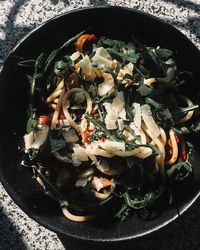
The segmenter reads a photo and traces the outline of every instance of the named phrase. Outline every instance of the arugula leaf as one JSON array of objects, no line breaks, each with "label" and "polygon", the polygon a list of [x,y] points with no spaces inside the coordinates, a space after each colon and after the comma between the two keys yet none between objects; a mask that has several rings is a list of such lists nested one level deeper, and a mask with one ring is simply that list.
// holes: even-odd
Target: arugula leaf
[{"label": "arugula leaf", "polygon": [[36,116],[35,110],[34,110],[30,108],[31,112],[29,116],[29,120],[28,118],[26,129],[27,133],[29,133],[35,129],[38,123],[38,120]]},{"label": "arugula leaf", "polygon": [[153,91],[152,88],[151,88],[146,85],[141,85],[138,89],[137,87],[137,91],[140,95],[146,97],[144,96],[149,96],[152,92]]},{"label": "arugula leaf", "polygon": [[56,200],[58,201],[60,200],[64,200],[63,196],[61,194],[50,180],[48,180],[44,174],[42,172],[38,166],[34,165],[31,167],[34,169],[35,173],[35,175],[41,178],[44,184],[44,186],[43,187],[45,192],[50,191],[51,191],[51,192]]},{"label": "arugula leaf", "polygon": [[64,73],[66,73],[66,72],[70,67],[70,70],[72,66],[72,62],[70,58],[71,57],[66,56],[64,57],[62,58],[64,59],[55,62],[54,67],[54,72],[57,76],[62,77],[63,77]]},{"label": "arugula leaf", "polygon": [[192,167],[191,163],[190,163],[187,161],[183,162],[180,162],[172,166],[167,170],[167,174],[169,178],[173,181],[178,182],[176,181],[181,181],[189,177],[190,175],[191,177],[192,171]]},{"label": "arugula leaf", "polygon": [[116,137],[109,132],[105,127],[104,124],[97,119],[93,117],[92,118],[89,114],[85,114],[85,118],[89,121],[93,123],[99,130],[103,132],[106,137],[113,141],[119,141]]},{"label": "arugula leaf", "polygon": [[172,115],[168,108],[163,104],[159,103],[152,99],[148,97],[145,100],[146,103],[153,107],[154,113],[155,116],[158,122],[162,127],[167,128],[172,127],[174,124],[173,116]]},{"label": "arugula leaf", "polygon": [[23,60],[17,63],[18,66],[25,67],[31,67],[32,68],[35,63],[35,60],[33,59],[26,59],[28,60]]},{"label": "arugula leaf", "polygon": [[162,48],[162,50],[160,47],[159,49],[155,49],[155,52],[158,57],[165,60],[171,57],[172,57],[173,53],[171,50]]},{"label": "arugula leaf", "polygon": [[140,55],[138,54],[131,55],[131,57],[127,54],[120,52],[117,51],[111,48],[107,48],[107,51],[114,55],[118,56],[124,63],[130,62],[134,64],[137,62],[140,57]]},{"label": "arugula leaf", "polygon": [[62,49],[66,48],[81,35],[85,32],[85,30],[81,32],[74,36],[68,40],[62,45],[58,48],[52,51],[48,57],[47,58],[45,62],[46,66],[45,65],[44,71],[48,71],[47,70],[53,62],[55,59],[59,54],[62,50]]},{"label": "arugula leaf", "polygon": [[155,201],[155,197],[157,197],[157,195],[156,194],[152,192],[146,193],[143,197],[141,196],[136,197],[132,198],[130,196],[128,193],[129,192],[127,192],[122,195],[122,196],[124,199],[126,205],[134,209],[140,209],[145,207],[151,204]]},{"label": "arugula leaf", "polygon": [[120,209],[114,216],[115,218],[120,219],[121,223],[122,222],[129,217],[130,217],[132,210],[130,207],[125,204],[122,204],[121,208]]}]

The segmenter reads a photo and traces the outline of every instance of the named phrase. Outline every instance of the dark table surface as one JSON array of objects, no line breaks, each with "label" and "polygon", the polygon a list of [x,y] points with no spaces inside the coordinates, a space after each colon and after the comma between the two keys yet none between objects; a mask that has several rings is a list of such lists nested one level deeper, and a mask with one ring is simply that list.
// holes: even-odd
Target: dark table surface
[{"label": "dark table surface", "polygon": [[[102,245],[87,244],[83,242],[79,242],[59,236],[39,225],[22,212],[12,200],[0,183],[0,249],[40,249],[57,250],[65,249],[69,250],[94,249],[119,249],[123,250],[134,249],[146,249],[150,250],[159,249],[168,249],[172,250],[179,249],[200,249],[200,201],[198,201],[189,211],[167,227],[144,238],[132,241],[118,243]],[[0,68],[4,59],[9,51],[17,42],[22,37],[45,20],[72,9],[89,6],[108,5],[118,5],[136,8],[155,15],[169,22],[180,30],[200,48],[200,0],[141,0],[139,1],[133,0],[56,0],[0,0]]]}]

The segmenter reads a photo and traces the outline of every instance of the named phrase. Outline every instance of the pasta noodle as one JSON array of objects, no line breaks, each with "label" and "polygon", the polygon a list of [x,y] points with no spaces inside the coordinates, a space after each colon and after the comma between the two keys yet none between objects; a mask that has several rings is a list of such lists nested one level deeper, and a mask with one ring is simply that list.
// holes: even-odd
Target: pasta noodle
[{"label": "pasta noodle", "polygon": [[80,128],[77,124],[72,118],[70,114],[66,105],[66,104],[68,101],[69,96],[72,94],[76,93],[77,91],[81,91],[85,95],[87,104],[86,111],[88,113],[90,113],[92,110],[92,102],[90,97],[88,93],[85,91],[79,88],[74,88],[72,89],[65,93],[65,94],[62,100],[62,105],[63,111],[69,123],[74,129],[80,133]]},{"label": "pasta noodle", "polygon": [[63,88],[62,91],[60,94],[59,99],[54,112],[51,125],[51,129],[52,129],[56,126],[58,119],[58,118],[60,111],[62,103],[62,99],[64,95],[65,91]]},{"label": "pasta noodle", "polygon": [[64,208],[63,206],[62,211],[65,217],[73,221],[78,222],[84,222],[89,221],[93,219],[94,219],[94,215],[80,216],[75,215],[69,212],[69,211],[65,206]]},{"label": "pasta noodle", "polygon": [[165,162],[167,165],[171,165],[177,160],[178,156],[178,147],[175,136],[174,131],[172,128],[169,130],[170,139],[172,144],[173,151],[173,155],[172,153],[171,159]]}]

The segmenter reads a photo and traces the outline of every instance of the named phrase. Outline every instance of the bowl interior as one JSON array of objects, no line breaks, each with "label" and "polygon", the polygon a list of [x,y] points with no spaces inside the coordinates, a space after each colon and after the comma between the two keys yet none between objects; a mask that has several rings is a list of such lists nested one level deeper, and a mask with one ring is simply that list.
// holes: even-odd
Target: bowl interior
[{"label": "bowl interior", "polygon": [[169,207],[158,216],[151,220],[145,221],[133,215],[130,219],[122,223],[111,223],[106,224],[98,222],[79,224],[65,219],[56,203],[43,195],[43,191],[37,187],[31,178],[31,171],[20,166],[20,163],[22,154],[18,146],[20,139],[25,132],[26,109],[28,102],[28,85],[24,70],[17,67],[14,62],[13,55],[17,55],[27,58],[34,58],[42,52],[48,52],[56,48],[70,37],[87,28],[98,36],[105,35],[123,40],[128,40],[133,35],[144,44],[168,48],[174,51],[177,63],[179,68],[185,70],[192,71],[195,77],[193,82],[183,90],[189,96],[195,97],[199,90],[200,74],[197,62],[200,61],[200,54],[196,47],[184,36],[174,28],[166,23],[156,18],[140,12],[129,9],[116,7],[101,7],[99,8],[83,9],[67,13],[47,22],[31,33],[22,41],[15,48],[8,57],[2,69],[0,76],[0,115],[1,119],[0,128],[0,179],[8,192],[14,200],[28,215],[41,224],[54,231],[61,234],[83,239],[102,241],[122,240],[130,238],[138,237],[153,231],[163,226],[173,220],[177,217],[177,206],[181,214],[199,196],[200,184],[200,172],[198,168],[200,158],[198,141],[193,141],[196,145],[192,156],[192,160],[194,168],[194,178],[192,183],[184,183],[179,187],[175,188],[176,206]]}]

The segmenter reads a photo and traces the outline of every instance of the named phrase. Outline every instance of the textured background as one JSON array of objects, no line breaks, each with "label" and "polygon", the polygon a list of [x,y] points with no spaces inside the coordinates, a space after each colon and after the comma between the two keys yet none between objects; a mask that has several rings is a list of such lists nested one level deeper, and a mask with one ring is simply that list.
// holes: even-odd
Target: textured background
[{"label": "textured background", "polygon": [[[115,5],[131,7],[142,10],[160,17],[175,26],[194,42],[200,50],[200,0],[139,0],[67,0],[0,0],[0,68],[5,57],[9,51],[17,42],[21,38],[31,30],[36,27],[44,21],[61,13],[74,9],[88,6],[109,5]],[[0,249],[20,249],[37,249],[60,250],[65,249],[69,250],[94,249],[93,245],[88,246],[83,244],[77,246],[77,243],[70,240],[63,240],[55,234],[39,225],[32,220],[17,207],[0,184]],[[162,250],[169,249],[173,250],[178,249],[200,249],[200,200],[189,212],[174,223],[168,227],[152,235],[141,241],[140,240],[128,242],[128,245],[121,244],[113,245],[112,249],[146,249],[151,250],[158,249]],[[111,248],[107,244],[104,249]]]}]

